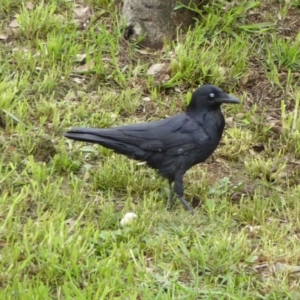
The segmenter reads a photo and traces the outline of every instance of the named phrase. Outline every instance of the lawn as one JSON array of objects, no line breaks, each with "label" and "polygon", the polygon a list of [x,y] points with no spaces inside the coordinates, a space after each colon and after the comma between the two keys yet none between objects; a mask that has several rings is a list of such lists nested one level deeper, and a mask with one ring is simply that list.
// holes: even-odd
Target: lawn
[{"label": "lawn", "polygon": [[[27,1],[23,0],[1,0],[0,7],[0,272],[1,299],[250,299],[300,299],[300,185],[300,117],[299,113],[300,91],[300,8],[298,0],[212,1],[198,11],[199,21],[186,33],[179,32],[175,41],[165,45],[162,51],[152,52],[124,41],[120,19],[121,1],[105,0],[70,1],[64,0]],[[222,107],[226,118],[226,128],[219,148],[208,161],[189,170],[185,177],[185,196],[197,212],[192,217],[178,201],[172,212],[167,212],[168,183],[144,165],[128,159],[96,145],[70,141],[62,136],[69,127],[106,127],[161,119],[184,111],[194,89],[205,83],[215,84],[240,99],[241,105]],[[136,212],[136,220],[123,228],[119,223],[126,212]],[[165,64],[156,75],[149,75],[149,68],[156,64]]]}]

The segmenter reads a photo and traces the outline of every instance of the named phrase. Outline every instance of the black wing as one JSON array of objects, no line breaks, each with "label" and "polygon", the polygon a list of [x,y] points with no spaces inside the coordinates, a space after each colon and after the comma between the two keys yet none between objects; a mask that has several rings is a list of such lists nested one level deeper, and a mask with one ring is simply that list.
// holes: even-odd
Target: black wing
[{"label": "black wing", "polygon": [[199,125],[192,119],[184,113],[160,121],[121,126],[119,127],[104,129],[82,128],[74,128],[67,132],[65,136],[72,139],[100,144],[117,152],[134,158],[143,160],[151,152],[163,152],[169,155],[180,155],[204,144],[210,138],[203,127]]}]

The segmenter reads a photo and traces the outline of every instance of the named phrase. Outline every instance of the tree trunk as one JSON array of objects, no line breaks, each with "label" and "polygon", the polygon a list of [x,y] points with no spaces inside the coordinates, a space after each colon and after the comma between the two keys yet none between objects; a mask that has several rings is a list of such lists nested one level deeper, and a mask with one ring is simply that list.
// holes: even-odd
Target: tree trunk
[{"label": "tree trunk", "polygon": [[190,3],[198,5],[204,1],[202,0],[180,0],[182,1],[174,0],[124,0],[123,11],[123,18],[126,23],[124,38],[132,42],[138,42],[141,40],[140,45],[156,49],[162,48],[164,40],[170,41],[176,36],[176,27],[186,27],[192,24],[195,13],[189,10],[182,8],[175,10],[176,5],[180,2],[187,6]]}]

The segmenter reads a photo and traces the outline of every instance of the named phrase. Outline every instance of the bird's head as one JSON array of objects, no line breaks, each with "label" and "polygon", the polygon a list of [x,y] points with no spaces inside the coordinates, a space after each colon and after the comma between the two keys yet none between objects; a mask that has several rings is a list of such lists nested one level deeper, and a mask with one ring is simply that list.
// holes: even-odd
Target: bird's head
[{"label": "bird's head", "polygon": [[199,88],[193,93],[192,98],[187,108],[187,111],[195,111],[205,109],[217,109],[224,103],[228,103],[237,104],[241,102],[236,98],[235,97],[225,93],[219,87],[212,85],[204,85]]}]

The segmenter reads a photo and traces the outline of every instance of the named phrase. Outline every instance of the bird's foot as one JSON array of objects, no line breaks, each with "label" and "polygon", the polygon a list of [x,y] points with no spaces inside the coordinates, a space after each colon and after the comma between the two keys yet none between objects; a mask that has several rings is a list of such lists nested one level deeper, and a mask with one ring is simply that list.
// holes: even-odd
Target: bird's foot
[{"label": "bird's foot", "polygon": [[173,207],[174,203],[169,203],[167,209],[169,211],[171,211]]},{"label": "bird's foot", "polygon": [[182,204],[183,204],[186,209],[187,210],[193,215],[194,215],[194,211],[193,209],[188,203],[183,196],[178,196],[179,199]]}]

